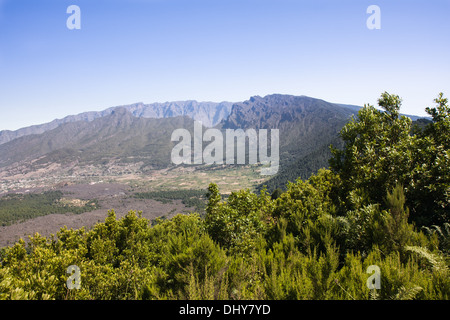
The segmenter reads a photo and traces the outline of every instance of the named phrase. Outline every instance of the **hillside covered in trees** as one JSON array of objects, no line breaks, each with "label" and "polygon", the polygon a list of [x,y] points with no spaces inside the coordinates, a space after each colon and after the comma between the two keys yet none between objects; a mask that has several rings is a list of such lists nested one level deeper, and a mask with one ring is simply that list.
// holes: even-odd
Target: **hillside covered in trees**
[{"label": "hillside covered in trees", "polygon": [[[246,189],[234,192],[224,201],[216,184],[210,184],[207,193],[206,216],[201,218],[198,214],[178,215],[168,220],[161,220],[154,225],[133,211],[118,221],[112,209],[104,222],[96,224],[91,230],[63,228],[52,237],[33,236],[27,245],[24,240],[2,250],[0,256],[0,299],[397,299],[435,299],[448,300],[450,296],[449,252],[450,248],[450,108],[442,93],[435,101],[436,107],[426,109],[433,121],[413,131],[411,120],[399,114],[401,103],[399,96],[383,93],[378,101],[384,112],[367,105],[343,127],[340,134],[345,143],[342,148],[332,148],[331,166],[304,180],[300,179],[287,185],[287,191],[271,194],[263,190],[257,195]],[[78,289],[72,289],[67,268],[75,264],[79,269]],[[371,266],[378,267],[380,280],[378,288],[368,288]]]}]

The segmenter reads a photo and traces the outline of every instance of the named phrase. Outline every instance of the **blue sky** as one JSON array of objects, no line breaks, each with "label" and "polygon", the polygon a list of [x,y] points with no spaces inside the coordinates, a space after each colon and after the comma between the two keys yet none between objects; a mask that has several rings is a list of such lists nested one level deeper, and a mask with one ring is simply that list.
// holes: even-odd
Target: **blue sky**
[{"label": "blue sky", "polygon": [[[312,96],[332,102],[362,105],[366,103],[375,104],[381,93],[387,91],[403,97],[403,113],[425,115],[425,107],[434,105],[433,100],[441,90],[448,98],[450,90],[450,1],[378,0],[155,0],[0,0],[0,130],[13,129],[46,122],[72,114],[142,101],[146,103],[193,99],[200,101],[243,101],[254,95],[277,93]],[[81,8],[81,30],[70,30],[66,27],[67,7],[74,4]],[[366,27],[367,7],[374,4],[381,8],[381,30],[370,30]]]}]

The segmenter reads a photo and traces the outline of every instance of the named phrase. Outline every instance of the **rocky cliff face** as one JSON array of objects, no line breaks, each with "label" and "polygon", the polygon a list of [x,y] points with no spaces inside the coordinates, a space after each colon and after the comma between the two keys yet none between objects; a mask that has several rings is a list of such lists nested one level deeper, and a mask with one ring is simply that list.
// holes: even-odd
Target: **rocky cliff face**
[{"label": "rocky cliff face", "polygon": [[229,115],[232,107],[232,103],[228,102],[214,103],[216,102],[198,102],[194,100],[187,101],[183,101],[159,103],[147,104],[139,103],[131,105],[123,106],[132,113],[135,117],[154,118],[164,118],[180,116],[188,116],[194,120],[201,121],[207,127],[213,127]]}]

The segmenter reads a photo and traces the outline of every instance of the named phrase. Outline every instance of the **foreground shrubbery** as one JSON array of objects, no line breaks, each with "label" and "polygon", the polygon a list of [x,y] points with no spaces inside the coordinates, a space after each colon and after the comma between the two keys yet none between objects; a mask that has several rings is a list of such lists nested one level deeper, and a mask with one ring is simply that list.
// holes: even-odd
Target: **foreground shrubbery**
[{"label": "foreground shrubbery", "polygon": [[[341,131],[347,147],[341,151],[335,150],[331,170],[321,170],[307,180],[289,183],[285,192],[270,195],[264,191],[257,195],[246,189],[233,193],[223,202],[217,185],[211,184],[208,189],[208,202],[204,219],[196,214],[176,216],[169,220],[161,220],[154,225],[133,211],[118,221],[113,210],[103,223],[98,223],[91,230],[62,228],[56,235],[48,238],[36,235],[26,244],[22,241],[1,251],[0,284],[0,299],[450,299],[448,210],[449,206],[449,109],[442,95],[437,100],[438,108],[428,109],[434,120],[425,130],[411,135],[411,122],[398,114],[399,98],[385,93],[379,101],[385,112],[366,107]],[[66,269],[71,265],[79,266],[81,273],[81,289],[68,290]],[[367,289],[368,266],[379,266],[381,283],[380,289]]]},{"label": "foreground shrubbery", "polygon": [[[178,215],[169,220],[161,221],[152,227],[150,221],[131,212],[118,221],[112,210],[104,223],[98,223],[91,231],[61,229],[56,236],[47,238],[37,235],[26,245],[23,241],[3,250],[0,274],[0,298],[5,299],[254,299],[389,299],[405,298],[428,299],[448,299],[450,295],[450,280],[447,262],[438,247],[438,235],[428,236],[415,230],[406,221],[397,225],[388,211],[382,211],[375,206],[365,207],[347,217],[333,216],[322,209],[329,204],[325,203],[311,214],[307,212],[319,203],[304,203],[303,195],[314,200],[313,194],[321,191],[307,183],[290,184],[289,191],[273,202],[267,194],[257,196],[248,191],[235,192],[229,202],[211,205],[204,221],[197,214]],[[378,265],[381,271],[381,289],[373,293],[365,284],[369,276],[366,272],[368,265]],[[81,271],[81,289],[68,290],[66,269],[69,265],[77,265]],[[323,171],[318,176],[330,175],[330,171]],[[213,196],[216,188],[213,184],[210,188]],[[400,236],[391,237],[387,230]]]}]

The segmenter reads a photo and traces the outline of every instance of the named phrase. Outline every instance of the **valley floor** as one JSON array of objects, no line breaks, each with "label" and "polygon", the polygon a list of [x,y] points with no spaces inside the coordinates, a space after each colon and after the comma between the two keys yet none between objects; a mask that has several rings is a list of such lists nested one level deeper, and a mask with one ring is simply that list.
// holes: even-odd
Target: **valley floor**
[{"label": "valley floor", "polygon": [[59,190],[63,192],[65,198],[73,201],[98,200],[100,208],[95,210],[78,214],[69,213],[44,215],[9,225],[0,226],[0,247],[12,245],[21,238],[25,240],[36,233],[46,236],[57,233],[60,228],[64,227],[77,229],[83,227],[89,228],[100,221],[104,221],[110,209],[114,209],[119,218],[131,210],[138,212],[142,210],[142,217],[152,220],[161,217],[169,218],[178,213],[194,212],[196,208],[186,206],[180,199],[166,202],[153,199],[137,199],[133,195],[139,192],[170,190],[205,190],[211,181],[220,185],[223,193],[228,194],[232,191],[247,188],[251,189],[266,179],[258,173],[258,168],[250,166],[204,167],[199,168],[191,167],[179,167],[170,169],[154,170],[146,174],[131,170],[127,172],[112,172],[108,175],[102,175],[100,170],[94,170],[96,175],[86,175],[87,170],[79,170],[83,175],[78,174],[69,176],[58,170],[54,172],[37,172],[25,174],[20,180],[16,175],[8,176],[3,170],[2,191],[0,198],[9,193],[17,193],[26,194],[41,193],[47,190]]},{"label": "valley floor", "polygon": [[126,184],[114,184],[102,183],[93,185],[89,184],[82,184],[72,185],[61,188],[62,191],[73,199],[90,199],[95,198],[99,200],[100,208],[96,210],[79,214],[68,213],[64,214],[51,214],[34,218],[21,222],[6,226],[0,226],[0,247],[12,245],[21,238],[27,240],[29,235],[34,235],[36,232],[44,236],[55,234],[63,227],[78,229],[82,227],[88,229],[100,221],[104,221],[110,209],[114,209],[118,217],[123,216],[131,210],[142,211],[142,216],[150,220],[163,216],[168,218],[177,213],[184,212],[192,210],[181,203],[181,200],[175,200],[170,203],[164,203],[150,199],[139,199],[131,198],[129,188]]}]

